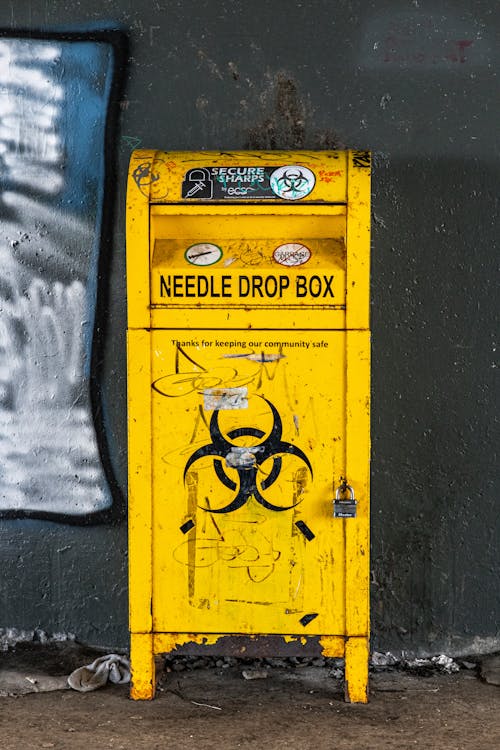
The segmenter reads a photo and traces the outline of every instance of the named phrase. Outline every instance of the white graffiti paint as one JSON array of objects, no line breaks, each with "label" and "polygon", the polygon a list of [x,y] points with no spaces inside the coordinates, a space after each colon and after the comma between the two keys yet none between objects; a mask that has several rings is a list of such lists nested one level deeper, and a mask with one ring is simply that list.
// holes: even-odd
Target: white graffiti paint
[{"label": "white graffiti paint", "polygon": [[[94,318],[96,262],[100,215],[99,197],[87,188],[85,211],[74,198],[87,182],[82,152],[75,153],[75,139],[69,128],[83,126],[78,138],[87,138],[84,123],[71,122],[69,97],[92,89],[90,78],[96,72],[70,63],[77,57],[65,54],[65,45],[72,44],[6,38],[0,41],[0,496],[0,512],[38,513],[70,516],[87,515],[110,507],[111,498],[100,460],[89,395],[90,359]],[[104,59],[100,71],[107,71]],[[93,126],[99,128],[99,117]]]}]

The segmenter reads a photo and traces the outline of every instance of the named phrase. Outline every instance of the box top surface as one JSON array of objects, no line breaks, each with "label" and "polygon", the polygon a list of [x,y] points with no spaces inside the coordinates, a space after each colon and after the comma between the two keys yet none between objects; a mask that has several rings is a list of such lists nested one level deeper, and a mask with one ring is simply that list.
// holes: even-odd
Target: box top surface
[{"label": "box top surface", "polygon": [[[242,151],[220,152],[169,152],[146,150],[137,150],[132,153],[129,174],[129,195],[144,199],[151,203],[272,203],[277,204],[345,202],[347,194],[347,151]],[[355,152],[360,160],[367,154],[369,167],[369,152]]]},{"label": "box top surface", "polygon": [[[365,328],[369,326],[370,188],[370,151],[289,151],[181,152],[137,149],[131,156],[127,197],[127,276],[129,328],[229,327],[246,328]],[[270,320],[269,310],[281,311]],[[297,316],[297,307],[310,312]]]}]

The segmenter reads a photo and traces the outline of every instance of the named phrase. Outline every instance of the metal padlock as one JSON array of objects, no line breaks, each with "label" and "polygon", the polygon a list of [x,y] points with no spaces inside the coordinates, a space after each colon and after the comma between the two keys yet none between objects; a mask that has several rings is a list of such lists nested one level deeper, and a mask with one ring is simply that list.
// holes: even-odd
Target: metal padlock
[{"label": "metal padlock", "polygon": [[[335,518],[355,518],[357,514],[357,500],[355,499],[355,495],[353,487],[347,484],[342,484],[337,488],[333,505],[334,505],[334,512],[333,514]],[[347,499],[342,499],[340,494],[345,494],[349,493],[350,497]]]}]

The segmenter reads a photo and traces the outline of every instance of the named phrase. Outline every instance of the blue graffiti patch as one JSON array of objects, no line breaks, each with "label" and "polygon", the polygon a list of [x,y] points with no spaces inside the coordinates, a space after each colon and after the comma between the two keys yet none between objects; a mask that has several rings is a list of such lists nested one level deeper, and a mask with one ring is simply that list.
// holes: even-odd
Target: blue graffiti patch
[{"label": "blue graffiti patch", "polygon": [[0,515],[78,519],[110,510],[112,497],[101,460],[102,446],[98,444],[90,393],[90,379],[105,190],[105,141],[108,107],[114,72],[114,46],[105,41],[56,35],[52,38],[0,37],[0,213],[2,217],[0,283]]}]

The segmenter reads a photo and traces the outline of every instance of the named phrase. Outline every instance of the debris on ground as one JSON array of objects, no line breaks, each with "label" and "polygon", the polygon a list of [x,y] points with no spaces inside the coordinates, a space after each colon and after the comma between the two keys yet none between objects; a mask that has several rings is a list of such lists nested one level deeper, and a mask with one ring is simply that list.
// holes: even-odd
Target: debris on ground
[{"label": "debris on ground", "polygon": [[295,657],[257,658],[242,657],[238,658],[230,656],[218,657],[210,655],[202,656],[188,656],[176,654],[169,654],[164,656],[164,673],[188,671],[200,669],[227,669],[234,667],[250,672],[266,672],[266,676],[269,669],[297,669],[309,667],[317,667],[337,671],[336,678],[343,676],[343,659],[337,658],[315,657]]},{"label": "debris on ground", "polygon": [[[110,682],[121,685],[129,680],[129,662],[123,653],[108,654],[106,650],[85,646],[69,639],[45,638],[43,631],[26,633],[26,639],[3,651],[0,645],[0,696],[13,696],[67,689],[70,685],[74,690],[87,691]],[[298,679],[301,673],[316,674],[341,692],[344,675],[344,660],[317,655],[262,658],[219,656],[208,654],[187,656],[172,653],[157,658],[157,673],[159,685],[167,686],[173,673],[187,673],[196,670],[205,670],[216,674],[231,673],[247,680],[256,680],[282,673],[284,679]],[[491,685],[500,685],[500,655],[474,656],[454,659],[445,654],[422,658],[396,655],[390,652],[383,653],[375,651],[371,655],[370,670],[375,685],[376,678],[404,673],[413,677],[430,677],[469,671],[472,678],[480,677]],[[5,642],[11,639],[10,633],[4,632]]]},{"label": "debris on ground", "polygon": [[460,671],[460,666],[450,657],[443,654],[431,658],[431,662],[436,666],[441,669],[439,670],[449,674]]},{"label": "debris on ground", "polygon": [[429,675],[437,671],[447,674],[460,671],[460,666],[450,657],[442,654],[429,658],[418,658],[402,660],[401,664],[401,668],[410,672],[423,676]]},{"label": "debris on ground", "polygon": [[459,662],[460,666],[465,669],[470,670],[474,670],[477,668],[478,664],[475,662],[470,661],[461,659]]},{"label": "debris on ground", "polygon": [[48,642],[41,640],[35,641],[27,635],[26,640],[17,642],[15,646],[4,650],[0,649],[0,696],[18,696],[30,693],[42,693],[63,690],[69,690],[68,676],[84,664],[91,664],[97,659],[106,655],[106,650],[86,646],[68,639],[55,640],[52,636]]},{"label": "debris on ground", "polygon": [[71,673],[68,678],[68,684],[71,688],[80,692],[87,692],[95,690],[105,686],[109,682],[117,685],[130,683],[130,665],[129,661],[126,657],[115,654],[110,654],[95,659],[91,664],[78,668]]},{"label": "debris on ground", "polygon": [[480,675],[483,680],[490,684],[500,686],[500,654],[483,658],[480,663]]},{"label": "debris on ground", "polygon": [[[339,658],[315,657],[247,658],[204,656],[186,656],[174,654],[164,656],[164,669],[165,673],[205,668],[225,669],[236,666],[243,667],[249,672],[272,668],[295,669],[310,667],[326,668],[333,679],[342,679],[344,672],[344,660]],[[460,671],[461,667],[468,669],[476,668],[476,663],[470,662],[458,662],[444,654],[426,658],[398,658],[390,652],[383,653],[374,651],[370,659],[370,669],[375,672],[379,671],[394,670],[406,671],[422,676],[435,673],[442,673],[449,674]]]},{"label": "debris on ground", "polygon": [[242,673],[243,678],[247,680],[264,679],[268,677],[269,672],[264,669],[252,669],[250,670],[243,670]]},{"label": "debris on ground", "polygon": [[371,656],[371,665],[376,668],[379,667],[383,668],[388,667],[396,666],[398,663],[398,659],[390,652],[382,653],[374,651]]}]

